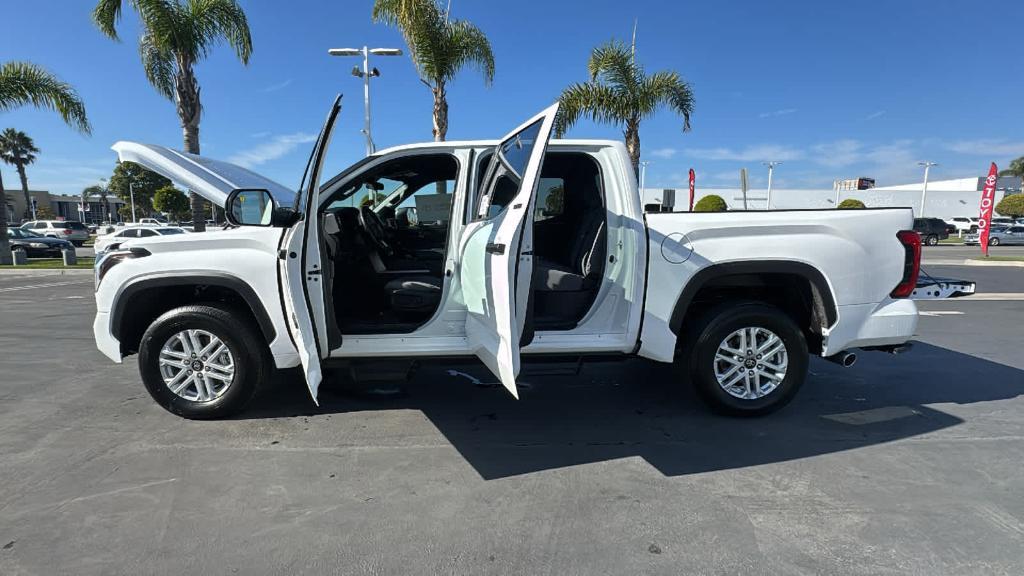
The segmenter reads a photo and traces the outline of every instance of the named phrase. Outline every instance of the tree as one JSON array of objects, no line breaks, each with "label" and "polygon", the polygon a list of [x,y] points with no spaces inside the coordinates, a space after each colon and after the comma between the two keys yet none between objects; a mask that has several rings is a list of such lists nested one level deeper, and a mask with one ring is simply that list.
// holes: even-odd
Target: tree
[{"label": "tree", "polygon": [[158,189],[172,185],[170,180],[139,165],[131,162],[120,162],[116,166],[109,181],[109,191],[126,203],[120,210],[120,214],[126,219],[131,219],[132,213],[131,201],[134,194],[136,217],[144,217],[149,215],[153,208],[153,197]]},{"label": "tree", "polygon": [[56,217],[51,207],[47,205],[39,205],[36,210],[36,215],[37,219],[42,220],[52,220],[56,218]]},{"label": "tree", "polygon": [[483,73],[485,84],[489,86],[493,80],[495,71],[494,58],[490,44],[483,32],[470,22],[463,20],[451,20],[448,14],[436,0],[375,0],[372,12],[373,19],[399,28],[408,46],[410,54],[422,82],[431,90],[433,97],[433,136],[435,141],[445,141],[448,129],[448,107],[446,87],[465,66],[475,66]]},{"label": "tree", "polygon": [[24,133],[8,127],[0,135],[0,160],[15,167],[19,176],[25,201],[25,212],[22,217],[28,218],[31,213],[31,203],[25,167],[35,161],[39,149],[35,147],[33,140]]},{"label": "tree", "polygon": [[1021,156],[1010,162],[1008,169],[1000,171],[999,176],[1015,176],[1021,178],[1021,185],[1020,192],[1024,194],[1024,156]]},{"label": "tree", "polygon": [[[0,64],[0,113],[24,106],[56,110],[67,124],[85,134],[90,133],[91,128],[87,118],[84,105],[73,88],[42,68],[31,63],[11,61]],[[0,264],[10,264],[12,260],[7,232],[7,203],[1,173],[0,176]]]},{"label": "tree", "polygon": [[1024,216],[1024,194],[1018,192],[1017,194],[1007,195],[996,205],[995,210],[1000,216],[1016,218]]},{"label": "tree", "polygon": [[[199,128],[202,110],[200,91],[194,68],[197,63],[208,56],[213,46],[223,41],[233,48],[240,62],[246,66],[252,52],[251,35],[245,13],[235,0],[99,0],[93,12],[93,20],[103,33],[114,40],[118,39],[116,28],[125,1],[133,7],[141,19],[142,33],[139,39],[139,53],[147,79],[160,94],[175,102],[182,127],[185,152],[200,154]],[[205,231],[205,201],[193,192],[191,198],[192,221],[196,231]]]},{"label": "tree", "polygon": [[555,137],[560,137],[584,115],[596,122],[622,126],[624,139],[631,158],[635,174],[639,174],[640,144],[640,122],[650,117],[662,106],[666,106],[683,117],[683,132],[689,131],[695,101],[691,86],[674,71],[662,71],[647,75],[644,68],[635,61],[635,49],[615,40],[594,48],[588,61],[589,82],[571,84],[560,96],[560,109],[554,125]]},{"label": "tree", "polygon": [[698,200],[694,206],[693,211],[696,212],[718,212],[727,211],[728,207],[726,201],[721,196],[715,195],[707,195]]},{"label": "tree", "polygon": [[104,185],[93,185],[88,187],[83,190],[83,200],[86,198],[99,196],[101,205],[101,213],[98,221],[109,221],[110,211],[107,199],[109,193],[109,189],[107,185],[103,184]]},{"label": "tree", "polygon": [[385,195],[379,192],[371,190],[364,196],[360,202],[360,207],[373,207],[384,201],[387,197]]},{"label": "tree", "polygon": [[857,199],[848,198],[841,201],[837,208],[840,209],[863,209],[867,206],[861,201]]},{"label": "tree", "polygon": [[186,193],[178,189],[171,185],[159,188],[155,192],[153,198],[153,207],[159,212],[168,214],[173,219],[180,220],[187,215],[190,209],[189,199]]}]

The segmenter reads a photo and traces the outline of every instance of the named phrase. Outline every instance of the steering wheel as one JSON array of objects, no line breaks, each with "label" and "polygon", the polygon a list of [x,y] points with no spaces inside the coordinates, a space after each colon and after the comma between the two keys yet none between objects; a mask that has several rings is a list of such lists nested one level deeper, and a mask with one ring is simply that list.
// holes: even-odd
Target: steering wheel
[{"label": "steering wheel", "polygon": [[360,225],[366,231],[368,236],[377,249],[387,256],[393,255],[393,248],[389,245],[387,230],[385,225],[378,215],[368,206],[364,206],[360,208]]}]

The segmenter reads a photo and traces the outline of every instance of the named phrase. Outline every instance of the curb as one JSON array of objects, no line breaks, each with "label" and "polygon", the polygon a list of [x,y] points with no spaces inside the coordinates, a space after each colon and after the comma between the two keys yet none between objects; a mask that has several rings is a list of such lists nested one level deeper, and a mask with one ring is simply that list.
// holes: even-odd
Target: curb
[{"label": "curb", "polygon": [[948,259],[946,260],[921,260],[921,266],[971,266],[994,267],[1024,267],[1024,262],[1010,261],[988,261],[977,259],[954,260]]},{"label": "curb", "polygon": [[0,270],[0,278],[4,277],[19,276],[38,276],[42,277],[49,276],[78,276],[93,275],[94,271],[90,268],[84,269],[37,269],[13,267]]}]

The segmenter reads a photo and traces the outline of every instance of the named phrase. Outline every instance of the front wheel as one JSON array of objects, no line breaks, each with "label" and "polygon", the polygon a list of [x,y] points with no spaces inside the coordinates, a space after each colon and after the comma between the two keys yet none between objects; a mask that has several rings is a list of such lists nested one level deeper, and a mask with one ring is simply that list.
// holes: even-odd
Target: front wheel
[{"label": "front wheel", "polygon": [[221,418],[240,411],[252,397],[258,384],[267,374],[266,346],[257,335],[257,329],[241,315],[217,306],[195,305],[174,309],[157,318],[143,336],[139,351],[139,365],[142,378],[147,390],[157,403],[170,412],[189,419],[206,419]]},{"label": "front wheel", "polygon": [[939,239],[937,235],[928,235],[926,239],[926,244],[930,246],[934,246],[938,244],[939,243]]},{"label": "front wheel", "polygon": [[687,350],[682,350],[677,360],[688,374],[700,397],[716,412],[740,416],[757,416],[772,412],[786,405],[793,397],[805,379],[808,363],[808,349],[803,333],[788,315],[776,307],[756,302],[740,302],[719,306],[707,312],[696,325]]},{"label": "front wheel", "polygon": [[1000,244],[1000,239],[998,238],[990,238],[988,242],[989,246],[996,246]]}]

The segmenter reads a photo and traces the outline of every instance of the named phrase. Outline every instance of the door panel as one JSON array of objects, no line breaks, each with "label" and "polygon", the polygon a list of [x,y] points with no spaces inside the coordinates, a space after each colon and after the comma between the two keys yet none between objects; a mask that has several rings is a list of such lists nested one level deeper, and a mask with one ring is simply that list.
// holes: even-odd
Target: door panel
[{"label": "door panel", "polygon": [[330,353],[326,330],[325,299],[325,277],[322,270],[318,208],[321,170],[336,119],[341,109],[341,96],[334,103],[312,153],[304,179],[308,178],[300,188],[300,196],[295,209],[303,213],[302,219],[286,232],[282,243],[281,282],[289,330],[297,346],[301,364],[306,376],[307,385],[314,402],[318,403],[317,394],[322,377],[321,360]]},{"label": "door panel", "polygon": [[520,339],[525,321],[532,271],[532,209],[543,158],[558,105],[555,104],[529,120],[506,136],[495,149],[473,212],[474,220],[464,230],[461,243],[460,281],[467,308],[466,331],[468,341],[474,352],[512,394],[518,399],[515,379],[518,374]]}]

